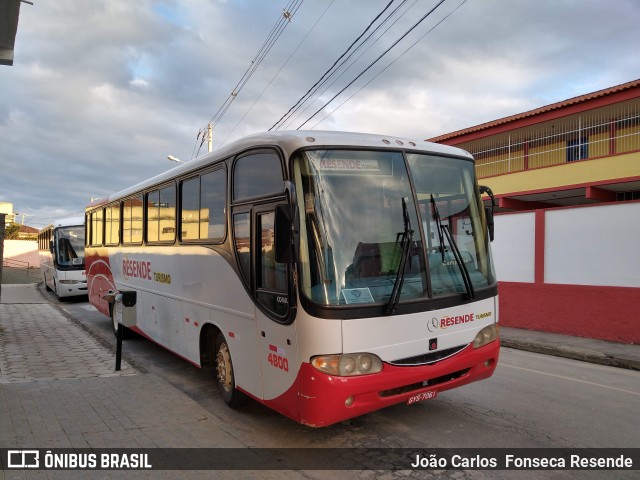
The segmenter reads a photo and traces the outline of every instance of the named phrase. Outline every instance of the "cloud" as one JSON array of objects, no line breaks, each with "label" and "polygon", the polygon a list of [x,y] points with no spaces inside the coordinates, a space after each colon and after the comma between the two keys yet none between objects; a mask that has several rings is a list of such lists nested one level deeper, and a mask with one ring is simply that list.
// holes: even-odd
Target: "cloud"
[{"label": "cloud", "polygon": [[[22,7],[18,31],[14,67],[0,67],[0,200],[14,203],[15,210],[35,215],[25,220],[38,227],[65,213],[81,213],[91,197],[103,197],[173,167],[165,158],[169,154],[188,160],[194,151],[197,130],[205,125],[231,93],[287,4],[249,0],[237,2],[154,0],[94,0],[90,2],[59,0]],[[594,0],[468,2],[420,40],[422,36],[460,3],[448,0],[426,22],[308,124],[321,129],[368,131],[423,139],[638,78],[635,26],[640,23],[640,9],[635,0],[602,3]],[[269,53],[214,130],[214,146],[271,127],[322,74],[388,2],[343,2],[304,2]],[[432,0],[419,0],[347,72],[321,95],[328,100],[436,3]],[[295,128],[323,104],[317,101],[291,124]],[[344,101],[366,82],[371,82],[348,101]],[[400,58],[400,54],[416,41],[416,45]]]}]

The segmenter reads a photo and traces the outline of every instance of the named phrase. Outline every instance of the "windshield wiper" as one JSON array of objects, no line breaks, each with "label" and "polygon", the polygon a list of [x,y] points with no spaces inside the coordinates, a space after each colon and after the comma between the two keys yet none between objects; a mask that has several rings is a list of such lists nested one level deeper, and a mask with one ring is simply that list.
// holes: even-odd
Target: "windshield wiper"
[{"label": "windshield wiper", "polygon": [[433,216],[436,223],[437,230],[439,243],[439,249],[441,253],[442,257],[442,262],[445,263],[445,252],[443,232],[443,228],[439,212],[433,194],[430,195],[430,201],[432,206]]},{"label": "windshield wiper", "polygon": [[400,297],[402,286],[404,281],[406,264],[408,257],[414,231],[411,226],[406,197],[402,197],[403,220],[404,224],[404,231],[398,234],[401,238],[401,256],[393,288],[388,302],[385,307],[384,312],[385,315],[392,314],[395,310]]},{"label": "windshield wiper", "polygon": [[475,292],[468,269],[462,258],[461,254],[450,229],[450,225],[443,225],[441,219],[433,194],[430,194],[430,200],[432,207],[434,220],[436,221],[440,243],[440,248],[443,264],[445,260],[445,249],[443,241],[443,237],[446,237],[451,247],[454,258],[459,268],[468,298],[473,300],[475,297]]}]

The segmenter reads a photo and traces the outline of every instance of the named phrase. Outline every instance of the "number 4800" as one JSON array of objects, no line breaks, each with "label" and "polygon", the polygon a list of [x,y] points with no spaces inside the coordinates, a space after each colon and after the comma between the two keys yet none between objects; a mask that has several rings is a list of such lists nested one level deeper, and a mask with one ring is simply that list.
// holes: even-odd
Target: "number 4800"
[{"label": "number 4800", "polygon": [[288,360],[285,358],[281,356],[276,354],[270,353],[268,356],[268,363],[275,367],[284,371],[288,371],[289,369]]}]

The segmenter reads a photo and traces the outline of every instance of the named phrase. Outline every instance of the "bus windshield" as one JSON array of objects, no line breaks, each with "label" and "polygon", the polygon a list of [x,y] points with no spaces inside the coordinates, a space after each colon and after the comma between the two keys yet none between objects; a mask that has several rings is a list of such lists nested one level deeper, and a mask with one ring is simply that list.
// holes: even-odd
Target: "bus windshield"
[{"label": "bus windshield", "polygon": [[376,303],[388,303],[397,281],[399,286],[395,302],[451,294],[467,293],[496,283],[490,256],[483,209],[476,188],[473,161],[425,154],[392,151],[336,150],[305,151],[297,155],[293,165],[300,212],[300,277],[302,293],[315,302],[325,305],[342,305]]},{"label": "bus windshield", "polygon": [[84,268],[84,249],[85,239],[84,226],[80,225],[78,226],[63,227],[56,229],[55,255],[58,268]]}]

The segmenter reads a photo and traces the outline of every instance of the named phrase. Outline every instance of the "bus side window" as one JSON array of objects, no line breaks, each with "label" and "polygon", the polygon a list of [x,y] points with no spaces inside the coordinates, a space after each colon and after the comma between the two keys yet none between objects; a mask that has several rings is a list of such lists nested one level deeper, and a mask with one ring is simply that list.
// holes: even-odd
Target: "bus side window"
[{"label": "bus side window", "polygon": [[101,209],[95,211],[91,213],[91,240],[90,244],[93,246],[101,246],[103,242],[103,210]]},{"label": "bus side window", "polygon": [[219,169],[201,176],[200,209],[200,220],[201,224],[200,231],[201,238],[205,238],[215,241],[222,241],[225,236],[226,217],[225,213],[226,203],[226,175],[224,169]]},{"label": "bus side window", "polygon": [[250,271],[251,259],[250,217],[250,213],[234,214],[234,231],[235,247],[240,268],[247,284],[250,285],[251,281]]},{"label": "bus side window", "polygon": [[256,295],[260,303],[270,311],[278,316],[282,317],[286,315],[288,311],[287,286],[287,264],[276,262],[275,258],[274,237],[274,229],[275,213],[272,211],[267,213],[261,213],[257,215],[257,224],[259,245],[257,251],[257,290]]},{"label": "bus side window", "polygon": [[146,211],[146,217],[147,221],[146,226],[147,238],[147,242],[152,243],[162,242],[169,243],[175,241],[175,227],[176,205],[175,186],[171,185],[159,190],[155,190],[147,194]]},{"label": "bus side window", "polygon": [[283,191],[284,187],[280,158],[274,153],[268,152],[262,153],[253,153],[237,159],[234,170],[233,197],[234,201],[240,201],[245,199],[280,193]]},{"label": "bus side window", "polygon": [[143,220],[143,196],[141,194],[123,201],[122,230],[122,244],[134,244],[138,245],[142,242]]},{"label": "bus side window", "polygon": [[147,194],[146,210],[147,226],[146,224],[147,238],[147,242],[158,242],[159,238],[158,234],[159,230],[159,208],[160,204],[159,199],[159,191],[156,190]]},{"label": "bus side window", "polygon": [[180,209],[181,227],[181,240],[199,240],[200,208],[199,202],[200,192],[200,178],[196,177],[182,182],[181,187],[181,205]]},{"label": "bus side window", "polygon": [[176,194],[174,185],[169,186],[161,189],[160,192],[158,214],[158,228],[159,226],[158,237],[159,241],[172,243],[175,241],[176,211]]},{"label": "bus side window", "polygon": [[116,204],[111,206],[107,208],[106,228],[108,228],[108,232],[106,235],[106,239],[105,243],[112,245],[118,245],[120,238],[120,205]]},{"label": "bus side window", "polygon": [[224,169],[218,169],[198,177],[183,181],[181,185],[181,209],[180,213],[181,223],[181,240],[206,240],[214,242],[220,242],[224,240],[226,227],[226,177]]}]

